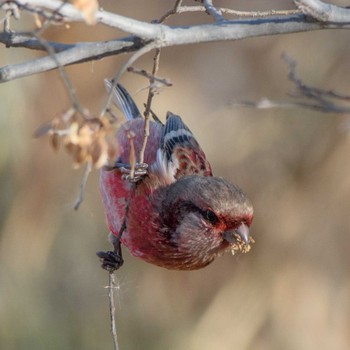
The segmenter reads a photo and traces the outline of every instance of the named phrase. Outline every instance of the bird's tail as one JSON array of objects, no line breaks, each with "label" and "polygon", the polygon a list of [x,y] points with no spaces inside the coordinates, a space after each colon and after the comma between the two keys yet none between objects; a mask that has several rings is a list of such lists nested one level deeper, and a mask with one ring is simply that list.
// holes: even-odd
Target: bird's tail
[{"label": "bird's tail", "polygon": [[112,98],[114,103],[124,114],[128,121],[130,120],[141,117],[140,112],[134,101],[130,95],[127,91],[121,84],[117,84],[113,87],[113,82],[109,80],[105,79],[104,81],[106,89],[109,93],[113,89],[112,94]]}]

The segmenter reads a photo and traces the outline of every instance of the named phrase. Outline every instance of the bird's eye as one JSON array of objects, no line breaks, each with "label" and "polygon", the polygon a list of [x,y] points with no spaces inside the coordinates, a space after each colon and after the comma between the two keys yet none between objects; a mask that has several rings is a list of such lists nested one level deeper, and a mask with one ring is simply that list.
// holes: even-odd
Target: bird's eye
[{"label": "bird's eye", "polygon": [[207,210],[204,212],[204,216],[206,220],[212,224],[214,224],[218,222],[218,218],[216,214],[211,210]]}]

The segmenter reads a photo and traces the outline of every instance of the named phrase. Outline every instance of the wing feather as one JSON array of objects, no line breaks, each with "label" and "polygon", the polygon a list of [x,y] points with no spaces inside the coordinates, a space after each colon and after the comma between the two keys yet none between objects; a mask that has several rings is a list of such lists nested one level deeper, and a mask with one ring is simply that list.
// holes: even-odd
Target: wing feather
[{"label": "wing feather", "polygon": [[130,95],[124,87],[120,84],[118,84],[113,87],[113,82],[106,79],[104,81],[106,89],[109,93],[113,88],[112,97],[113,101],[116,106],[123,112],[127,120],[135,119],[141,117],[140,112],[134,101]]},{"label": "wing feather", "polygon": [[168,112],[166,124],[165,124],[160,142],[160,148],[157,157],[157,162],[164,176],[172,182],[183,176],[190,175],[212,176],[211,166],[207,160],[203,151],[192,133],[180,117],[169,112]]}]

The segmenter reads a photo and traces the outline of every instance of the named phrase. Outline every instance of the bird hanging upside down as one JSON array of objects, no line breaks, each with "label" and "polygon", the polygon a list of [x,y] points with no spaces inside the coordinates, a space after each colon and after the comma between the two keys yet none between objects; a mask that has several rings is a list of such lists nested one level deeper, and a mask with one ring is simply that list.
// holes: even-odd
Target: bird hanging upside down
[{"label": "bird hanging upside down", "polygon": [[[120,153],[115,165],[102,168],[100,176],[100,187],[108,224],[115,249],[115,252],[98,252],[103,267],[109,270],[117,269],[123,262],[121,255],[120,242],[130,250],[131,254],[148,262],[165,268],[179,270],[192,270],[204,267],[226,251],[248,251],[253,240],[249,235],[249,230],[253,217],[253,208],[247,197],[237,186],[222,178],[213,176],[210,164],[206,159],[205,155],[192,133],[179,116],[168,112],[165,125],[151,121],[148,139],[144,155],[144,163],[136,165],[134,177],[130,175],[130,134],[134,134],[135,155],[139,154],[144,139],[144,120],[130,95],[119,83],[113,90],[113,100],[124,113],[128,121],[116,132]],[[109,90],[114,86],[107,80],[106,85]]]}]

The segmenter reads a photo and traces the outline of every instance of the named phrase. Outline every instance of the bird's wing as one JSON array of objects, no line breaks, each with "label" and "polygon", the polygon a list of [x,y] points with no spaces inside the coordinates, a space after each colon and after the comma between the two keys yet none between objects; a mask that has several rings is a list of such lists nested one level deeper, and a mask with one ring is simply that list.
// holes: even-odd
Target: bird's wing
[{"label": "bird's wing", "polygon": [[113,88],[112,94],[112,99],[114,103],[125,115],[127,120],[135,119],[141,116],[140,112],[134,101],[130,95],[127,91],[121,84],[117,84],[113,87],[113,82],[106,79],[104,81],[108,94]]},{"label": "bird's wing", "polygon": [[163,175],[171,182],[176,181],[177,179],[187,175],[191,175],[212,176],[211,167],[203,151],[192,133],[179,116],[175,115],[170,112],[168,112],[166,124],[165,124],[160,142],[160,148],[157,154],[157,162]]}]

